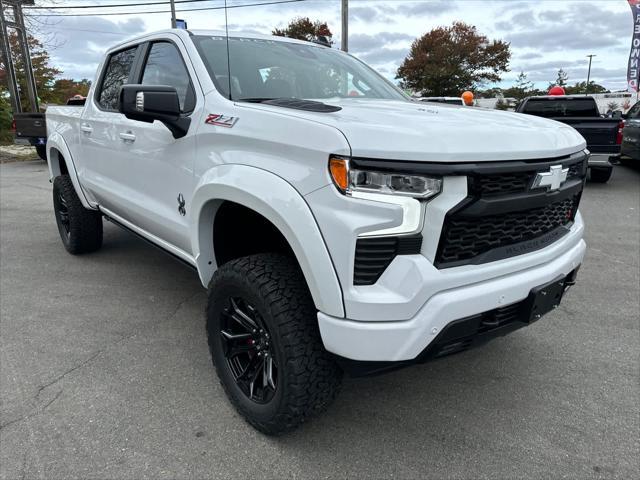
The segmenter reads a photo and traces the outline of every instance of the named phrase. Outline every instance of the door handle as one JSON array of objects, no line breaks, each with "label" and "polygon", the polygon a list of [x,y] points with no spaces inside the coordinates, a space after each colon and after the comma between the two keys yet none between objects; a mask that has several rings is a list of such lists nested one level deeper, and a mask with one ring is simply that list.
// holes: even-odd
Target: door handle
[{"label": "door handle", "polygon": [[89,124],[83,123],[80,127],[81,131],[85,132],[86,133],[91,133],[93,130],[91,126]]},{"label": "door handle", "polygon": [[133,142],[136,140],[136,136],[130,131],[126,131],[128,132],[123,132],[119,133],[120,138],[125,141],[128,142]]}]

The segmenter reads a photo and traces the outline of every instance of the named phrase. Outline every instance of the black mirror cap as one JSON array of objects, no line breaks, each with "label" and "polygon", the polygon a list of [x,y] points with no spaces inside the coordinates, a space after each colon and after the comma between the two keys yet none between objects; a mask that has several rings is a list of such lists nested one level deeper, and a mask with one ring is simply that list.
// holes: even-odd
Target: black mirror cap
[{"label": "black mirror cap", "polygon": [[190,124],[190,118],[181,116],[179,97],[175,88],[170,86],[156,85],[126,84],[121,87],[119,99],[119,112],[125,115],[128,119],[151,123],[157,120],[166,125],[176,139],[185,136]]}]

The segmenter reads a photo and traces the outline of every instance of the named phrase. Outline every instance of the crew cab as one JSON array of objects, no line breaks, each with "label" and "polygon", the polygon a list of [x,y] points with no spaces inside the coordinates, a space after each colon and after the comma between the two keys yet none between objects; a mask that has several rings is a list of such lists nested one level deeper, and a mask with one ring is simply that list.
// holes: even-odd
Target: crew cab
[{"label": "crew cab", "polygon": [[516,112],[548,118],[572,126],[585,138],[590,155],[588,163],[589,167],[589,179],[595,182],[605,183],[610,179],[613,168],[611,160],[617,163],[620,152],[621,138],[621,132],[625,122],[620,118],[604,118],[600,115],[596,101],[593,97],[582,95],[550,95],[546,96],[534,96],[523,99],[516,108]]},{"label": "crew cab", "polygon": [[534,322],[556,307],[574,281],[585,252],[584,225],[578,207],[586,176],[588,155],[584,139],[573,128],[545,119],[505,112],[415,102],[365,64],[347,54],[321,45],[286,38],[244,34],[226,35],[211,31],[166,30],[130,40],[107,50],[84,106],[50,107],[47,112],[47,151],[56,221],[63,245],[71,255],[95,251],[102,246],[103,219],[139,235],[195,269],[208,293],[206,333],[216,372],[232,404],[252,426],[270,435],[290,430],[327,407],[336,396],[343,374],[368,375],[456,353]]}]

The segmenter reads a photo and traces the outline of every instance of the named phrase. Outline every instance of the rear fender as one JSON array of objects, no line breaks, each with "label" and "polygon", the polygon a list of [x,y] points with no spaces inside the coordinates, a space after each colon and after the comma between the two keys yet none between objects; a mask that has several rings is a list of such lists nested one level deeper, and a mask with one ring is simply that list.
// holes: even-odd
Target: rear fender
[{"label": "rear fender", "polygon": [[65,162],[67,170],[77,194],[85,208],[90,209],[96,209],[98,206],[92,204],[87,198],[80,184],[72,155],[63,137],[59,133],[55,132],[48,137],[46,146],[48,162],[47,161],[50,175],[50,180],[52,183],[54,178],[62,174],[61,162]]},{"label": "rear fender", "polygon": [[190,208],[192,249],[202,283],[206,287],[217,267],[213,242],[213,229],[216,211],[224,201],[232,201],[255,211],[270,221],[284,236],[294,253],[303,273],[316,306],[322,312],[340,317],[344,316],[342,292],[332,261],[318,226],[304,198],[284,179],[259,168],[242,165],[221,165],[211,169],[202,176],[195,191]]}]

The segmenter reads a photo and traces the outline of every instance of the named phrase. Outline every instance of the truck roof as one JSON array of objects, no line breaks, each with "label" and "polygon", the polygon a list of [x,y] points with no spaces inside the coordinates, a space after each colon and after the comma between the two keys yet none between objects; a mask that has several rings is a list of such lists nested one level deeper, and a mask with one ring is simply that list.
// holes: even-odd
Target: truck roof
[{"label": "truck roof", "polygon": [[[172,34],[187,38],[192,35],[227,36],[226,32],[222,30],[192,29],[187,30],[183,29],[164,29],[151,32],[127,39],[112,46],[109,50],[116,49],[122,46],[133,42],[145,40],[146,38],[160,34]],[[327,48],[320,44],[286,37],[262,34],[246,32],[228,32],[229,38],[250,38],[276,41],[309,45],[315,46],[321,48]]]}]

